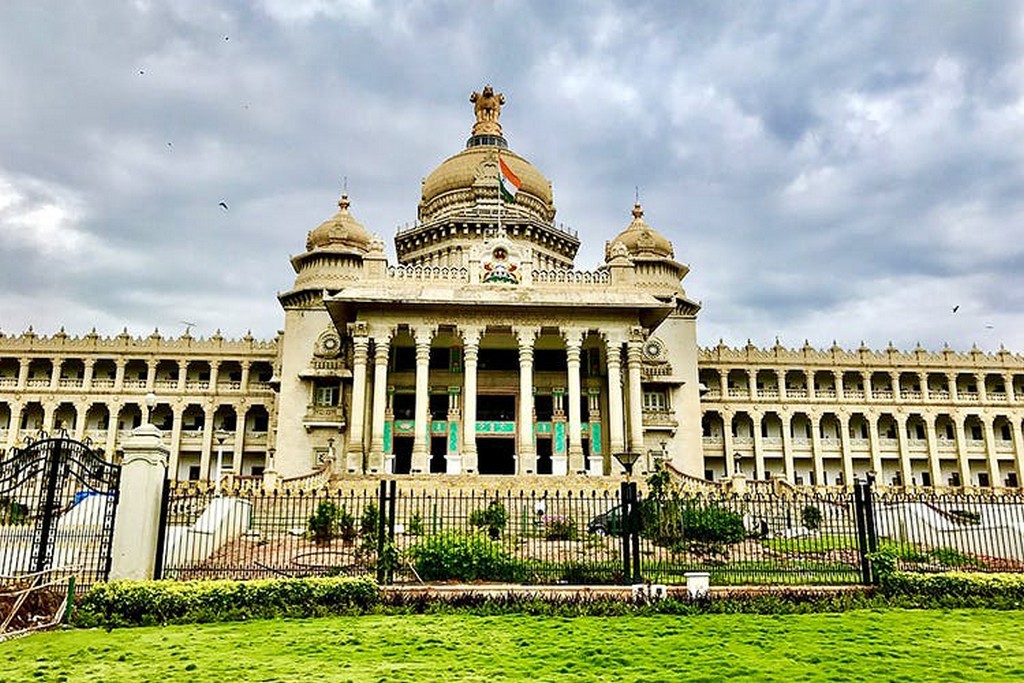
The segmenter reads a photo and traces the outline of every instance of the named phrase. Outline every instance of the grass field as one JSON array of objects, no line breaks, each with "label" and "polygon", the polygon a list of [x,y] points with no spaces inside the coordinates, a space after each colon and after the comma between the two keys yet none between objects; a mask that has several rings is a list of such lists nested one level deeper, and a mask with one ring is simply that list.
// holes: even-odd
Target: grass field
[{"label": "grass field", "polygon": [[730,615],[581,618],[446,615],[376,616],[127,629],[66,631],[40,634],[0,645],[0,681],[190,681],[389,681],[721,681],[734,679],[765,681],[1024,681],[1024,628],[1020,612],[970,611],[905,611],[895,610],[783,616]]}]

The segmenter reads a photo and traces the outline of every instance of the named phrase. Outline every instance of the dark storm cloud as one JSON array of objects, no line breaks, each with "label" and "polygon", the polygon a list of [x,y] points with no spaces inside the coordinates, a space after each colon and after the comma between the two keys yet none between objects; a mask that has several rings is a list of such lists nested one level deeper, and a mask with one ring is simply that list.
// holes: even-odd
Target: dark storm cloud
[{"label": "dark storm cloud", "polygon": [[421,178],[463,145],[471,123],[468,93],[490,82],[508,97],[502,120],[509,143],[553,181],[559,221],[579,230],[584,243],[577,264],[589,269],[601,261],[604,244],[628,224],[636,186],[651,224],[674,240],[677,258],[692,265],[686,292],[703,302],[700,341],[785,343],[898,345],[1024,347],[1024,306],[1016,287],[1024,252],[1016,233],[1024,210],[1024,154],[1017,142],[1024,133],[1024,54],[1019,3],[624,3],[378,3],[367,0],[266,0],[258,2],[129,2],[0,4],[0,77],[6,96],[0,119],[0,330],[115,330],[179,332],[179,320],[197,321],[198,333],[271,336],[282,323],[274,293],[290,288],[293,275],[286,258],[302,249],[307,231],[332,214],[345,176],[358,220],[387,239],[415,216]]}]

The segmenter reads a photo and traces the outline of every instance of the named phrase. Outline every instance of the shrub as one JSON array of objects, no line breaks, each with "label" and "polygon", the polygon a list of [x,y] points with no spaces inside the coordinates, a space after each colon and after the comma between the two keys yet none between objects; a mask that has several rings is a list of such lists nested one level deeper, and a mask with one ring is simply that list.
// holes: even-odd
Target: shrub
[{"label": "shrub", "polygon": [[24,504],[4,497],[0,499],[0,524],[11,525],[19,525],[28,522],[28,507]]},{"label": "shrub", "polygon": [[544,538],[547,540],[574,540],[577,536],[577,527],[575,521],[570,517],[555,515],[546,515],[542,518]]},{"label": "shrub", "polygon": [[694,504],[687,504],[682,511],[682,525],[685,538],[690,541],[709,544],[738,542],[744,539],[746,535],[742,515],[715,504],[709,504],[702,506]]},{"label": "shrub", "polygon": [[507,521],[507,513],[505,508],[501,502],[496,499],[489,504],[486,508],[475,510],[469,515],[469,523],[473,526],[486,529],[490,538],[496,540],[505,528]]},{"label": "shrub", "polygon": [[806,505],[801,512],[801,519],[803,526],[810,530],[817,530],[820,526],[822,519],[822,513],[818,508],[812,505]]},{"label": "shrub", "polygon": [[354,519],[344,506],[339,507],[331,501],[321,501],[313,515],[309,517],[307,524],[307,530],[314,543],[319,544],[328,543],[339,535],[344,541],[349,542],[353,541],[357,535]]},{"label": "shrub", "polygon": [[446,533],[428,537],[409,549],[408,553],[420,578],[425,581],[441,581],[446,580],[523,582],[527,575],[526,566],[501,548],[499,544],[482,536],[453,533]]},{"label": "shrub", "polygon": [[1024,603],[1024,575],[1016,574],[953,572],[927,574],[899,571],[885,572],[879,571],[880,587],[887,596],[910,598],[914,600],[909,606],[928,607],[966,607],[983,606],[1019,609]]},{"label": "shrub", "polygon": [[406,534],[417,536],[424,534],[424,528],[422,518],[419,512],[414,512],[409,518],[406,525]]},{"label": "shrub", "polygon": [[305,578],[244,581],[122,581],[95,584],[85,595],[76,608],[71,620],[76,626],[103,626],[108,627],[227,621],[257,618],[305,617],[366,611],[381,602],[376,583],[364,578]]}]

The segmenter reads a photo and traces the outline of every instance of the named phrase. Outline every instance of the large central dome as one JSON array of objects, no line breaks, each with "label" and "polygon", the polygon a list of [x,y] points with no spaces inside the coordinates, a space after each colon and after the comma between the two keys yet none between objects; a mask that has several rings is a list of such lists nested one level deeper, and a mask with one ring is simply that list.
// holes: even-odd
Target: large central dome
[{"label": "large central dome", "polygon": [[[554,224],[556,210],[550,181],[526,159],[508,148],[499,119],[505,96],[488,86],[470,97],[476,119],[464,149],[445,160],[423,180],[416,225],[398,232],[395,239],[396,251],[400,263],[408,265],[466,266],[466,249],[491,235],[502,234],[531,243],[536,268],[571,268],[579,245],[578,236]],[[499,163],[504,164],[518,181],[518,189],[512,192],[500,188]]]},{"label": "large central dome", "polygon": [[481,212],[486,215],[489,209],[496,209],[498,200],[498,156],[502,159],[522,182],[514,202],[501,206],[510,217],[533,219],[549,225],[553,221],[555,210],[550,181],[527,160],[509,149],[500,124],[501,106],[505,103],[504,95],[487,86],[480,92],[474,92],[470,97],[476,118],[466,149],[447,159],[426,177],[423,183],[418,219],[423,223]]}]

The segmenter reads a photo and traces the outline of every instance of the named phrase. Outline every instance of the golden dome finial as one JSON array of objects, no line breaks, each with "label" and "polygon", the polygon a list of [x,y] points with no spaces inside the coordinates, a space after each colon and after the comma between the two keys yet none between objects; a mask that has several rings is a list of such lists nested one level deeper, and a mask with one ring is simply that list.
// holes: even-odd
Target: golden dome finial
[{"label": "golden dome finial", "polygon": [[506,102],[503,93],[495,93],[491,85],[486,85],[481,93],[474,91],[470,97],[470,102],[474,104],[474,110],[476,121],[472,129],[472,135],[491,135],[502,136],[502,130],[499,120],[501,106]]},{"label": "golden dome finial", "polygon": [[344,191],[341,196],[338,202],[339,209],[344,212],[347,212],[350,206],[350,202],[348,198],[347,191]]},{"label": "golden dome finial", "polygon": [[634,205],[632,212],[634,219],[639,219],[643,218],[644,212],[641,205],[638,200]]}]

